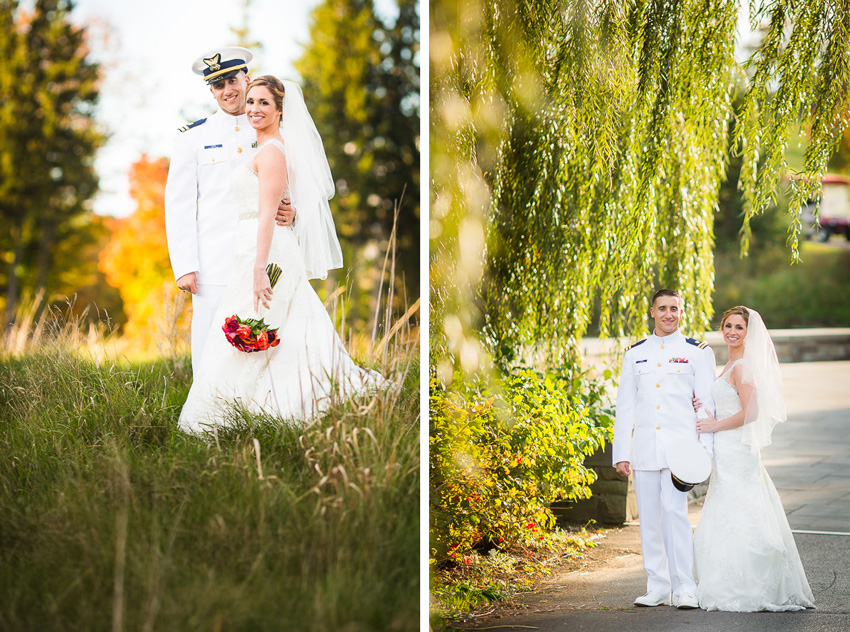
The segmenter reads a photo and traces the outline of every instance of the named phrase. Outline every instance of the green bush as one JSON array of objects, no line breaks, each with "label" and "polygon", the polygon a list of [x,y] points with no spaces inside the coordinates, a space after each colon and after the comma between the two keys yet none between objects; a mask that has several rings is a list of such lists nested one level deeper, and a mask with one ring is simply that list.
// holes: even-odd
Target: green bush
[{"label": "green bush", "polygon": [[603,384],[580,374],[574,366],[552,371],[544,375],[525,366],[510,368],[502,377],[487,383],[465,383],[459,378],[446,390],[432,377],[430,387],[430,555],[432,563],[448,560],[461,560],[475,545],[486,544],[504,547],[541,536],[539,530],[553,526],[555,520],[548,506],[558,499],[588,498],[595,474],[583,465],[584,458],[611,438],[613,419],[602,404]]}]

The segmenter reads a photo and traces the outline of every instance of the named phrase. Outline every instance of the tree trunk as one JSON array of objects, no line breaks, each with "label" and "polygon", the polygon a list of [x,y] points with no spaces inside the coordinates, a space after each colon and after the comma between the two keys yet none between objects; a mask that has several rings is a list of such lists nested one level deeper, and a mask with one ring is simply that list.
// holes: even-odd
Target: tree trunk
[{"label": "tree trunk", "polygon": [[34,321],[38,320],[48,301],[47,282],[52,260],[52,253],[56,228],[56,221],[52,218],[48,218],[44,225],[41,235],[39,246],[36,281],[34,291],[34,296],[39,296],[39,292],[42,297],[34,315]]},{"label": "tree trunk", "polygon": [[21,232],[19,227],[13,227],[11,233],[13,244],[13,254],[9,269],[6,302],[4,313],[4,323],[7,328],[14,324],[15,314],[17,307],[19,288],[18,267],[22,252],[22,247]]}]

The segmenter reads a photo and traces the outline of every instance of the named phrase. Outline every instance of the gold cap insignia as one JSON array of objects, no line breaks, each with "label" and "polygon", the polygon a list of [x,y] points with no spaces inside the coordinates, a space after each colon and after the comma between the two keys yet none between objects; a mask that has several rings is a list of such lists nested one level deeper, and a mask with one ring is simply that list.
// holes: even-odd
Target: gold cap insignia
[{"label": "gold cap insignia", "polygon": [[214,72],[220,70],[220,62],[221,54],[219,53],[212,57],[203,59],[203,62],[209,67],[210,71]]}]

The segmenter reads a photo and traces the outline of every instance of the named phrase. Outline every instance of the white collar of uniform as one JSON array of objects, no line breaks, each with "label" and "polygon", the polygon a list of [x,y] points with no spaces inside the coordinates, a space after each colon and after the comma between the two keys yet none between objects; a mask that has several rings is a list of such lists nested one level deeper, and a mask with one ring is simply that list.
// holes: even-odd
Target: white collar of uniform
[{"label": "white collar of uniform", "polygon": [[216,118],[221,123],[227,125],[231,124],[238,125],[249,125],[247,117],[247,112],[239,115],[232,115],[227,113],[220,109],[219,108],[212,116]]},{"label": "white collar of uniform", "polygon": [[685,339],[684,333],[683,335],[680,330],[676,330],[676,331],[668,335],[663,337],[657,336],[654,332],[649,336],[649,340],[653,342],[654,344],[659,346],[663,344],[666,345],[676,343]]}]

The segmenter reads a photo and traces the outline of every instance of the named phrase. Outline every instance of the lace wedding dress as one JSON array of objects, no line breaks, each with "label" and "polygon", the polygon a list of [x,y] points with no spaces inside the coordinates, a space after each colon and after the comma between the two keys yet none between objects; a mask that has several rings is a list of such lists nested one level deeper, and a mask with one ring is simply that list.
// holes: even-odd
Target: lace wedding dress
[{"label": "lace wedding dress", "polygon": [[[714,463],[708,491],[694,538],[695,558],[699,604],[702,609],[742,612],[799,610],[814,607],[812,594],[779,496],[760,459],[760,454],[741,441],[742,432],[740,428],[714,433]],[[718,420],[732,416],[741,410],[741,401],[728,376],[739,360],[714,382],[712,390]]]},{"label": "lace wedding dress", "polygon": [[[179,428],[185,432],[199,434],[231,421],[234,402],[254,413],[267,413],[287,421],[303,421],[325,413],[334,396],[343,399],[365,391],[381,388],[388,383],[379,373],[358,367],[349,356],[324,306],[308,281],[299,244],[292,228],[275,226],[268,261],[280,266],[282,274],[274,289],[269,309],[260,308],[259,314],[271,328],[279,327],[280,345],[267,350],[251,353],[242,352],[230,345],[221,329],[227,316],[256,317],[253,307],[253,271],[256,255],[258,220],[258,178],[248,162],[234,169],[232,185],[239,203],[239,221],[234,243],[237,254],[233,274],[214,318],[200,366],[179,419]],[[267,142],[286,154],[283,144],[275,139]]]}]

